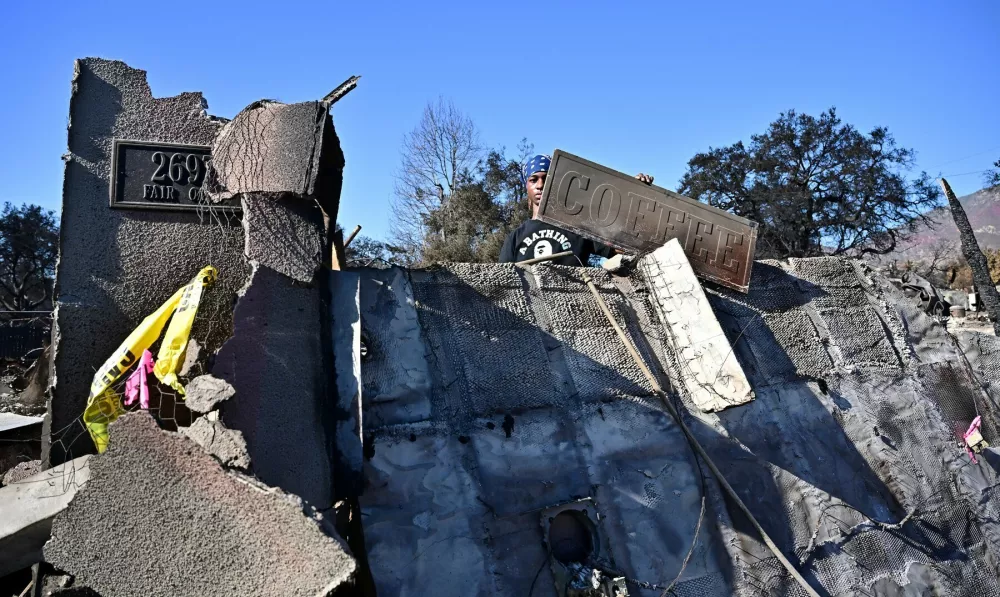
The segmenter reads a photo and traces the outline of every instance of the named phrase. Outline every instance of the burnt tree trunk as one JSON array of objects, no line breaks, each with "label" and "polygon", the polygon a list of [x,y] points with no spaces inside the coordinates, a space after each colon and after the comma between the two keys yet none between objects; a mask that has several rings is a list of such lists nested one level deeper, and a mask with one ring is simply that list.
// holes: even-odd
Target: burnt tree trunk
[{"label": "burnt tree trunk", "polygon": [[976,290],[982,300],[983,305],[993,323],[995,333],[1000,337],[1000,296],[992,280],[986,258],[978,244],[964,209],[959,202],[946,180],[942,178],[941,183],[948,201],[953,219],[958,229],[963,253],[971,269],[973,282]]}]

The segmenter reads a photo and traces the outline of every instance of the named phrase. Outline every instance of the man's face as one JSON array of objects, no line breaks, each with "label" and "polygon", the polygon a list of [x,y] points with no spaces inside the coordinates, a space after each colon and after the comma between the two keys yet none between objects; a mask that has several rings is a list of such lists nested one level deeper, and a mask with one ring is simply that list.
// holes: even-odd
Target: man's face
[{"label": "man's face", "polygon": [[536,217],[542,196],[542,192],[546,176],[546,172],[534,172],[528,179],[526,185],[530,209],[532,214],[532,218]]}]

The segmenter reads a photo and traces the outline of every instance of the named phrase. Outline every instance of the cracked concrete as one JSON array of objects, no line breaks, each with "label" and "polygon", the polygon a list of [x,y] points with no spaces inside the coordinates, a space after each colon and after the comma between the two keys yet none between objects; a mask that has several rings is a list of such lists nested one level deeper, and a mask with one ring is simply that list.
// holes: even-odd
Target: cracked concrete
[{"label": "cracked concrete", "polygon": [[209,374],[196,377],[189,382],[185,388],[186,392],[185,403],[190,410],[200,413],[207,413],[215,409],[220,403],[231,398],[235,393],[233,386],[226,381]]},{"label": "cracked concrete", "polygon": [[264,482],[296,494],[318,509],[323,510],[332,506],[333,472],[329,447],[333,442],[333,430],[326,425],[327,394],[330,377],[324,366],[321,326],[322,301],[317,289],[295,284],[285,276],[264,266],[257,266],[248,285],[234,309],[234,333],[216,356],[212,374],[232,385],[236,394],[219,405],[220,419],[227,428],[240,431],[246,442],[254,474]]},{"label": "cracked concrete", "polygon": [[106,597],[126,596],[283,595],[320,596],[349,588],[357,565],[326,520],[304,506],[295,496],[261,486],[252,480],[227,471],[189,439],[160,429],[146,412],[126,414],[110,426],[109,451],[89,461],[91,479],[53,523],[52,538],[45,547],[45,560],[75,577],[75,586],[83,585]]},{"label": "cracked concrete", "polygon": [[732,348],[713,312],[700,282],[696,277],[679,242],[674,239],[641,260],[639,267],[643,273],[665,333],[669,335],[672,350],[677,357],[682,375],[680,382],[685,385],[695,405],[703,411],[710,412],[745,403],[753,399],[753,391],[739,363],[733,355]]},{"label": "cracked concrete", "polygon": [[195,420],[190,427],[179,428],[181,433],[199,445],[207,452],[218,459],[224,466],[246,470],[250,468],[250,459],[245,441],[240,431],[226,428],[218,419],[218,412],[213,412]]}]

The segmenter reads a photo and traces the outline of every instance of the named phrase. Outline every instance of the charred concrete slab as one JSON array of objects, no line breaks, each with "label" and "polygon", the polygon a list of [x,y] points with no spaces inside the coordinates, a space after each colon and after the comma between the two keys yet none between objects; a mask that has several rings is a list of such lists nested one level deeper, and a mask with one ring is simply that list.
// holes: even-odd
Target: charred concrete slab
[{"label": "charred concrete slab", "polygon": [[56,520],[45,553],[46,561],[75,576],[75,584],[88,586],[104,597],[140,595],[156,596],[251,595],[283,594],[308,596],[331,595],[351,582],[356,564],[329,524],[293,496],[227,471],[193,442],[177,434],[161,431],[147,413],[133,413],[123,416],[110,427],[109,451],[91,460],[91,480]]},{"label": "charred concrete slab", "polygon": [[712,310],[707,298],[677,239],[673,239],[663,246],[642,258],[639,267],[644,275],[665,333],[669,334],[682,376],[679,381],[687,388],[692,400],[699,409],[709,412],[743,404],[753,399],[753,391],[739,363],[733,355],[732,348]]},{"label": "charred concrete slab", "polygon": [[[361,270],[362,330],[372,347],[363,367],[367,444],[365,469],[367,489],[360,499],[371,568],[380,594],[432,592],[437,595],[525,595],[535,579],[536,591],[553,583],[548,566],[538,573],[548,554],[539,513],[546,508],[591,497],[605,525],[612,563],[631,577],[657,583],[685,557],[683,541],[694,532],[700,493],[700,475],[681,433],[657,406],[640,373],[606,326],[577,269],[543,265],[527,270],[506,265],[444,264],[430,270]],[[645,299],[625,282],[624,289],[603,270],[588,270],[616,315],[633,331],[653,314],[644,310]],[[685,576],[698,586],[727,586],[728,563],[725,550],[703,534]],[[427,379],[431,387],[424,393],[402,394],[390,380]],[[384,358],[395,349],[394,330],[410,349],[398,359]],[[463,580],[459,583],[439,583],[442,574]]]},{"label": "charred concrete slab", "polygon": [[330,374],[324,367],[324,349],[321,322],[322,299],[317,289],[298,284],[278,272],[261,265],[257,266],[234,311],[234,333],[216,356],[212,374],[232,385],[236,395],[220,404],[220,419],[227,428],[240,431],[246,442],[254,474],[265,483],[299,495],[317,509],[323,510],[332,506],[333,469],[332,464],[333,429],[328,426]]},{"label": "charred concrete slab", "polygon": [[323,202],[323,208],[332,221],[336,220],[344,160],[328,109],[328,105],[318,101],[291,104],[262,100],[250,104],[225,126],[213,143],[213,166],[208,185],[209,194],[219,200],[252,193],[273,194],[290,194],[304,198],[315,198]]},{"label": "charred concrete slab", "polygon": [[175,97],[155,98],[143,72],[121,62],[90,58],[75,62],[61,219],[60,254],[56,278],[52,386],[46,434],[52,440],[52,463],[93,448],[87,438],[72,443],[80,428],[72,426],[84,409],[93,373],[116,347],[149,314],[208,263],[219,269],[218,282],[205,294],[192,334],[211,355],[232,333],[231,307],[237,292],[245,283],[250,270],[243,257],[244,233],[237,216],[207,208],[199,212],[118,210],[109,207],[113,141],[119,139],[211,145],[225,122],[208,114],[201,93],[184,93]]},{"label": "charred concrete slab", "polygon": [[58,513],[65,509],[77,492],[89,480],[90,472],[88,455],[61,464],[23,479],[19,479],[0,489],[0,577],[42,561],[42,548],[49,538],[53,519]]},{"label": "charred concrete slab", "polygon": [[[684,438],[605,333],[577,270],[544,264],[521,270],[505,265],[445,264],[429,270],[361,270],[362,334],[379,339],[362,368],[366,422],[366,493],[360,498],[372,571],[380,593],[526,595],[531,585],[553,586],[540,511],[568,504],[592,503],[598,511],[612,561],[598,564],[637,580],[664,586],[676,575],[695,536],[702,499],[707,511],[689,564],[675,589],[676,595],[799,594],[739,511],[731,512],[714,479],[704,477]],[[887,282],[856,262],[826,258],[756,263],[748,294],[706,285],[707,300],[757,398],[713,414],[700,411],[687,384],[668,384],[679,378],[682,359],[656,315],[656,295],[639,271],[624,279],[589,269],[601,292],[695,434],[764,528],[814,585],[829,595],[890,594],[998,595],[1000,529],[996,495],[1000,462],[990,450],[973,466],[954,435],[981,413],[988,442],[996,436],[996,398],[980,390],[980,379],[1000,378],[1000,365],[975,362],[971,369],[946,333]],[[422,379],[429,371],[430,389],[399,400],[388,380]],[[401,359],[384,358],[394,345],[394,328],[411,351]],[[1000,348],[980,341],[980,359],[994,359]],[[630,583],[629,594],[653,595]],[[461,582],[440,584],[442,575]]]},{"label": "charred concrete slab", "polygon": [[[431,415],[431,376],[426,356],[427,348],[418,319],[412,287],[406,270],[396,267],[382,269],[364,269],[360,276],[360,303],[362,331],[366,348],[365,365],[362,369],[364,417],[372,424],[379,426],[426,420]],[[341,358],[339,349],[334,358]]]}]

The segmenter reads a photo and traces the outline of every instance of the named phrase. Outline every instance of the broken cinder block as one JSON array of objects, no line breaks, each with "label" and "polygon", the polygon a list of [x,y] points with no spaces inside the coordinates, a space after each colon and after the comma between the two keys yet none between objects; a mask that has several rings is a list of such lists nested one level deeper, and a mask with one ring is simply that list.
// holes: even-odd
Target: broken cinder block
[{"label": "broken cinder block", "polygon": [[185,399],[185,404],[190,410],[200,413],[207,413],[215,409],[218,404],[232,397],[235,393],[233,386],[226,381],[215,377],[209,374],[196,377],[185,387],[186,394]]}]

